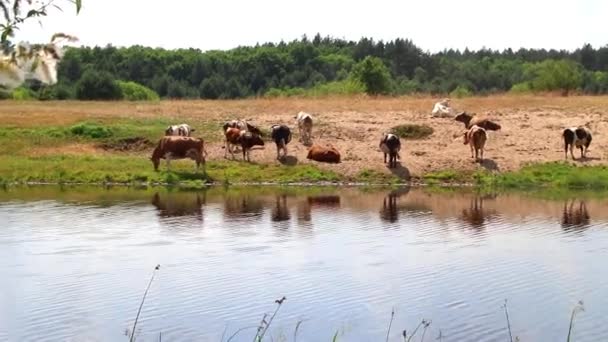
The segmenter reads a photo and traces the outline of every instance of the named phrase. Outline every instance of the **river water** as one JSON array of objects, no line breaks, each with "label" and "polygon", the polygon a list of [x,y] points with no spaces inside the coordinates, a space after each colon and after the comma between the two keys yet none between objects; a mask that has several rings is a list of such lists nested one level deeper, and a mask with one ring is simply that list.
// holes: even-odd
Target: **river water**
[{"label": "river water", "polygon": [[[264,313],[267,322],[277,307],[275,300],[286,297],[266,333],[264,341],[330,341],[337,334],[337,341],[385,341],[393,309],[390,341],[403,341],[403,329],[410,335],[423,319],[430,322],[424,337],[429,341],[472,341],[510,341],[504,306],[506,298],[511,330],[522,341],[565,341],[572,311],[582,299],[584,310],[575,315],[572,341],[608,341],[608,200],[584,194],[565,199],[531,194],[477,194],[468,190],[437,192],[423,189],[245,188],[213,188],[204,192],[161,189],[29,187],[0,190],[0,341],[127,341],[144,291],[155,273],[135,330],[138,341],[214,341],[225,340],[240,329],[231,341],[252,341]],[[422,339],[422,326],[412,341]]]}]

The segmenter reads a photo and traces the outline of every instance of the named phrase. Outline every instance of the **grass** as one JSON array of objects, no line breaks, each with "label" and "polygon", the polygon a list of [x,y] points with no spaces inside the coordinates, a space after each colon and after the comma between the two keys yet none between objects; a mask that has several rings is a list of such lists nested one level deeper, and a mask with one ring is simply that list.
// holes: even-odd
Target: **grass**
[{"label": "grass", "polygon": [[419,139],[423,139],[433,134],[434,131],[432,127],[426,125],[410,124],[404,124],[393,127],[391,130],[393,133],[404,139],[415,140]]},{"label": "grass", "polygon": [[387,184],[391,185],[396,184],[403,182],[400,178],[392,174],[385,173],[372,169],[364,169],[357,174],[353,181],[358,183],[375,184]]}]

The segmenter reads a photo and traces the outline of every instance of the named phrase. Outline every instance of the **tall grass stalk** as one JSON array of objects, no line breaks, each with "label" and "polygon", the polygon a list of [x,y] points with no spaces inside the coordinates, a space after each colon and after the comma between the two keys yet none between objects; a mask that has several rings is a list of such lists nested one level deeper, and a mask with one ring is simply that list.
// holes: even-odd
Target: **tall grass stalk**
[{"label": "tall grass stalk", "polygon": [[513,338],[511,328],[510,322],[507,305],[507,299],[505,299],[504,304],[503,306],[506,318],[510,341],[513,342]]},{"label": "tall grass stalk", "polygon": [[582,311],[584,311],[584,305],[582,301],[579,301],[577,305],[573,308],[571,315],[571,317],[569,327],[567,338],[567,342],[570,342],[571,340],[571,335],[574,323],[574,319],[577,312]]},{"label": "tall grass stalk", "polygon": [[390,341],[389,340],[391,328],[395,313],[394,309],[393,307],[391,314],[391,316],[388,327],[386,339],[386,342]]},{"label": "tall grass stalk", "polygon": [[281,306],[286,299],[286,298],[284,295],[282,298],[275,301],[276,304],[277,302],[277,307],[267,323],[265,325],[259,337],[259,341],[262,341],[264,336],[266,333],[272,322],[274,318],[278,312]]},{"label": "tall grass stalk", "polygon": [[142,298],[134,323],[132,329],[130,338],[130,342],[133,342],[134,340],[136,326],[142,309],[148,292],[151,285],[154,279],[156,272],[160,269],[160,265],[156,265],[154,269],[151,277],[147,287]]}]

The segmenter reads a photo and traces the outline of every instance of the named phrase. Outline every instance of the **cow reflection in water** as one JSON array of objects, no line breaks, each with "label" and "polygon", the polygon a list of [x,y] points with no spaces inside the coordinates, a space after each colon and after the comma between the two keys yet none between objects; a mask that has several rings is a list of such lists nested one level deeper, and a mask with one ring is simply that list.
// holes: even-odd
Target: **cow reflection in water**
[{"label": "cow reflection in water", "polygon": [[470,202],[470,206],[462,210],[462,214],[461,219],[466,222],[470,224],[471,227],[477,230],[483,229],[485,221],[490,218],[496,214],[495,210],[485,210],[483,206],[484,200],[490,198],[495,198],[495,196],[482,196],[476,195]]},{"label": "cow reflection in water", "polygon": [[331,207],[340,207],[340,196],[334,195],[324,195],[320,196],[309,196],[307,199],[310,206]]},{"label": "cow reflection in water", "polygon": [[390,192],[383,200],[383,205],[380,211],[380,218],[384,221],[392,223],[397,222],[399,214],[398,215],[397,199],[402,196],[409,192],[409,188],[401,188],[403,189],[398,189]]},{"label": "cow reflection in water", "polygon": [[262,217],[264,207],[262,202],[253,195],[240,194],[238,195],[226,195],[224,203],[224,216],[229,219],[237,217],[260,218]]},{"label": "cow reflection in water", "polygon": [[578,201],[578,205],[575,205],[575,200],[570,201],[566,201],[564,204],[563,213],[561,223],[563,229],[568,230],[583,229],[587,227],[590,223],[590,216],[587,209],[584,201]]},{"label": "cow reflection in water", "polygon": [[201,221],[203,220],[203,212],[202,207],[206,202],[205,193],[203,193],[202,198],[200,193],[166,193],[161,196],[158,192],[153,195],[152,202],[158,211],[158,215],[162,218],[187,216],[191,216]]},{"label": "cow reflection in water", "polygon": [[287,206],[286,199],[286,195],[282,195],[280,196],[276,196],[276,202],[275,206],[272,210],[271,216],[271,220],[274,222],[278,222],[287,221],[290,219],[290,214],[289,209]]}]

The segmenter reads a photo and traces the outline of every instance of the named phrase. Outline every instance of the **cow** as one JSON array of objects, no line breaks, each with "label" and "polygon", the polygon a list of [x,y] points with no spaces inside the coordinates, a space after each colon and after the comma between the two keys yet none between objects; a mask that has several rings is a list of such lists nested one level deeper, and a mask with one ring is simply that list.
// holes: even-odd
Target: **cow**
[{"label": "cow", "polygon": [[485,144],[487,140],[487,134],[485,129],[474,124],[469,130],[464,133],[464,145],[469,144],[471,151],[471,158],[475,158],[476,161],[483,161],[483,155]]},{"label": "cow", "polygon": [[160,159],[165,159],[167,163],[167,168],[169,171],[170,165],[170,160],[179,159],[184,159],[188,158],[194,160],[196,163],[197,172],[201,164],[205,167],[205,158],[207,154],[204,147],[204,143],[203,139],[190,137],[176,136],[166,136],[160,139],[150,158],[153,163],[155,171],[158,171]]},{"label": "cow", "polygon": [[450,99],[446,98],[436,103],[435,103],[434,107],[432,111],[432,116],[435,117],[439,117],[450,116],[451,114],[452,109],[450,107]]},{"label": "cow", "polygon": [[333,163],[340,163],[340,159],[341,157],[339,152],[336,148],[331,145],[324,146],[316,145],[312,145],[309,149],[308,153],[307,158],[308,159],[320,162]]},{"label": "cow", "polygon": [[271,139],[275,142],[277,149],[277,159],[280,159],[280,150],[283,149],[283,157],[287,156],[288,152],[287,151],[287,145],[291,140],[292,134],[291,136],[291,131],[289,127],[285,125],[272,125],[271,128]]},{"label": "cow", "polygon": [[256,126],[249,123],[243,120],[232,120],[224,123],[222,127],[223,127],[223,133],[224,131],[225,133],[228,128],[237,128],[242,131],[247,131],[260,136],[263,136],[263,132]]},{"label": "cow", "polygon": [[562,134],[564,141],[565,157],[567,160],[568,150],[569,148],[571,156],[574,161],[573,148],[575,147],[580,149],[581,153],[581,159],[585,157],[589,146],[592,140],[592,135],[589,129],[580,125],[579,127],[566,128]]},{"label": "cow", "polygon": [[470,115],[465,112],[462,112],[455,117],[455,120],[464,123],[466,129],[470,129],[472,126],[476,125],[486,130],[490,130],[494,131],[502,129],[499,124],[493,122],[486,118],[482,118],[475,116]]},{"label": "cow", "polygon": [[165,136],[184,136],[188,137],[196,130],[192,128],[188,124],[182,123],[184,124],[174,125],[168,126],[166,130],[165,131]]},{"label": "cow", "polygon": [[383,152],[384,156],[384,163],[388,162],[387,161],[387,154],[389,157],[389,168],[392,168],[396,167],[397,159],[400,159],[399,153],[401,145],[400,139],[397,135],[390,133],[385,133],[380,141],[379,148]]},{"label": "cow", "polygon": [[234,159],[234,155],[232,149],[229,147],[232,145],[237,145],[241,146],[242,151],[243,155],[243,160],[250,161],[250,151],[253,146],[264,146],[264,142],[260,136],[247,131],[242,131],[236,128],[229,127],[226,131],[225,135],[227,144],[226,149],[229,150]]},{"label": "cow", "polygon": [[306,145],[307,144],[312,144],[312,135],[313,119],[311,115],[302,111],[297,114],[295,118],[297,122],[300,138],[299,136],[299,141]]}]

